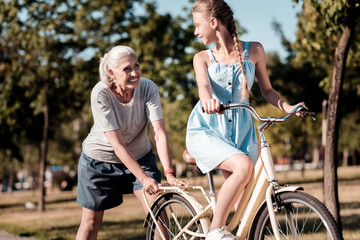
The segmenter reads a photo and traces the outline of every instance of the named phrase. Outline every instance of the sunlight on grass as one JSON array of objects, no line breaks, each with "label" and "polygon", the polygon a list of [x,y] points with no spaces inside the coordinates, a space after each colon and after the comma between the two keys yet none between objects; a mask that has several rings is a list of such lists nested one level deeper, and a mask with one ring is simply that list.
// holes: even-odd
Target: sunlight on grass
[{"label": "sunlight on grass", "polygon": [[[37,193],[31,191],[15,192],[11,194],[4,193],[0,195],[0,230],[8,232],[15,235],[45,240],[69,240],[75,239],[76,232],[81,218],[81,208],[76,202],[76,190],[69,192],[61,192],[55,191],[46,195],[46,211],[42,213],[38,213],[36,207],[33,209],[27,209],[24,203],[29,202],[37,203]],[[124,204],[119,207],[110,210],[105,213],[103,225],[99,234],[99,239],[106,240],[137,240],[144,239],[146,234],[146,229],[142,228],[145,215],[139,203],[133,195],[126,195],[124,198]],[[360,234],[360,191],[358,190],[360,183],[360,167],[351,167],[347,168],[339,168],[338,172],[340,181],[339,186],[339,197],[341,208],[341,213],[344,232],[344,239],[354,240],[359,238]],[[304,187],[305,191],[323,201],[322,182],[318,182],[322,177],[322,170],[306,170],[303,176],[300,171],[293,171],[286,174],[282,172],[277,174],[281,183],[291,183],[291,185],[300,185]],[[201,176],[195,178],[187,179],[191,185],[198,185],[207,186],[206,177]],[[223,179],[221,175],[216,175],[214,180],[217,187],[221,186]]]}]

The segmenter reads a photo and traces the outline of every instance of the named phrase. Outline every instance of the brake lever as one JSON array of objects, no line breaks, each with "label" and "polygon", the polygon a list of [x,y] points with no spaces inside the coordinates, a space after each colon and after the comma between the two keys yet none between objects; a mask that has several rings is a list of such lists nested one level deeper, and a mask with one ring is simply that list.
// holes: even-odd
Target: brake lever
[{"label": "brake lever", "polygon": [[306,115],[310,116],[314,122],[315,120],[316,122],[315,113],[316,112],[303,111],[298,111],[305,114]]}]

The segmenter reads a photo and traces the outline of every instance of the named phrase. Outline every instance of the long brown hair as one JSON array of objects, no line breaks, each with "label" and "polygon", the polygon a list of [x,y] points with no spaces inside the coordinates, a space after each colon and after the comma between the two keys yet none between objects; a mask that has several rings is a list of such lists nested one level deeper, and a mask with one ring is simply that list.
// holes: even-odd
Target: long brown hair
[{"label": "long brown hair", "polygon": [[248,84],[244,70],[243,66],[242,55],[237,34],[236,26],[235,21],[233,16],[233,12],[229,6],[225,1],[221,0],[196,0],[193,5],[192,12],[200,12],[207,18],[215,17],[225,26],[231,35],[233,39],[235,48],[237,52],[237,56],[241,70],[243,73],[243,77],[244,77],[243,81],[242,92],[241,90],[242,100],[248,97],[249,91]]}]

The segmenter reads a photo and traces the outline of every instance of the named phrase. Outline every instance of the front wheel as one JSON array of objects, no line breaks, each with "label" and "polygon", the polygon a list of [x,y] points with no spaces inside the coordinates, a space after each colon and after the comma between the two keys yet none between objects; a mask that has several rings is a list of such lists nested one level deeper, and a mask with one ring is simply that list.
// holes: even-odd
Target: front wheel
[{"label": "front wheel", "polygon": [[[324,204],[312,196],[302,192],[283,192],[275,195],[279,204],[279,210],[275,214],[278,227],[280,233],[281,239],[324,239],[337,240],[341,239],[335,220]],[[254,220],[255,225],[251,229],[249,239],[259,240],[268,239],[275,239],[271,225],[268,210],[265,203],[256,216]]]},{"label": "front wheel", "polygon": [[[164,235],[165,239],[174,239],[175,237],[179,237],[176,239],[200,239],[193,235],[203,233],[203,229],[200,220],[196,221],[192,225],[187,228],[187,232],[180,233],[184,228],[192,219],[196,215],[196,211],[192,205],[185,198],[180,195],[176,193],[167,193],[160,197],[154,204],[152,208],[154,214],[158,225]],[[160,233],[152,219],[147,223],[147,234],[146,239],[149,240],[158,239],[162,239]]]}]

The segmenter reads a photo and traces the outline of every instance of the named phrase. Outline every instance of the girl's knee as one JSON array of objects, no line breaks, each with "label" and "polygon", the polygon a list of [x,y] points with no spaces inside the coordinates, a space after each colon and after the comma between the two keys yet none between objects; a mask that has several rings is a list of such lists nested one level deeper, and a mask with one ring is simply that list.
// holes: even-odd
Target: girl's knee
[{"label": "girl's knee", "polygon": [[242,178],[247,179],[249,179],[253,172],[254,168],[254,164],[251,158],[249,157],[245,157],[247,158],[244,158],[239,161],[237,161],[237,163],[234,169],[233,174],[237,175]]},{"label": "girl's knee", "polygon": [[249,156],[245,164],[246,165],[245,167],[247,168],[248,172],[252,173],[254,169],[254,163],[253,161]]},{"label": "girl's knee", "polygon": [[227,171],[229,176],[231,175],[235,175],[242,179],[245,179],[250,178],[254,168],[254,164],[251,158],[248,156],[244,154],[238,154],[231,157],[226,160],[220,165],[220,169]]},{"label": "girl's knee", "polygon": [[242,169],[247,172],[252,171],[253,167],[254,169],[254,164],[252,160],[249,156],[241,154],[237,160],[236,162],[237,166],[236,169],[238,169],[242,170]]}]

